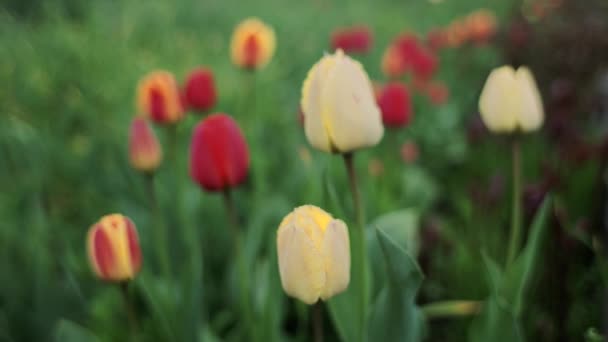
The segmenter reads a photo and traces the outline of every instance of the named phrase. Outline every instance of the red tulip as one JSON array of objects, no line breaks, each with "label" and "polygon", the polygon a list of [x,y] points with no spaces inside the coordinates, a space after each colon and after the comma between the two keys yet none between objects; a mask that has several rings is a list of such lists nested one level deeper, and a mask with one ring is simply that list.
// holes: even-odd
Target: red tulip
[{"label": "red tulip", "polygon": [[382,118],[385,125],[391,127],[400,127],[406,125],[410,122],[412,114],[412,105],[409,92],[404,84],[394,82],[387,85],[381,90],[377,101],[382,113]]},{"label": "red tulip", "polygon": [[338,29],[332,35],[331,40],[332,50],[342,49],[346,53],[367,53],[371,48],[373,40],[372,35],[368,27],[364,26],[353,26],[353,27]]},{"label": "red tulip", "polygon": [[413,52],[410,58],[413,72],[415,78],[422,81],[426,81],[430,79],[435,73],[438,67],[438,59],[435,54],[425,47],[419,45],[417,49]]},{"label": "red tulip", "polygon": [[432,50],[437,51],[445,47],[448,43],[447,34],[445,30],[441,28],[435,28],[427,33],[426,42],[427,44]]},{"label": "red tulip", "polygon": [[189,75],[185,84],[184,95],[187,107],[200,112],[206,111],[210,109],[215,105],[216,99],[216,92],[214,80],[211,70],[204,68],[195,68]]},{"label": "red tulip", "polygon": [[414,35],[407,33],[399,36],[391,43],[383,55],[382,64],[382,70],[385,75],[392,78],[400,77],[412,68],[411,59],[416,53],[419,47],[419,43],[418,38]]},{"label": "red tulip", "polygon": [[239,185],[246,179],[249,167],[249,154],[246,141],[237,123],[228,114],[219,113],[208,116],[195,126],[191,143],[190,156],[190,173],[193,180],[208,191],[219,191]]}]

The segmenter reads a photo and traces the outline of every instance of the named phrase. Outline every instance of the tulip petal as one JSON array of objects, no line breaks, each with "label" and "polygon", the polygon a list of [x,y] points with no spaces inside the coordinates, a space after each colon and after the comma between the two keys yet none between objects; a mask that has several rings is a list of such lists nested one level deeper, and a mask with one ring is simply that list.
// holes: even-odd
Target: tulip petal
[{"label": "tulip petal", "polygon": [[516,72],[515,76],[521,96],[521,107],[518,113],[520,114],[518,119],[520,128],[525,132],[537,130],[542,124],[544,115],[543,110],[542,100],[540,95],[533,75],[527,67],[520,67]]},{"label": "tulip petal", "polygon": [[342,51],[338,50],[335,55],[335,64],[326,76],[320,99],[322,119],[325,123],[325,127],[328,131],[331,142],[341,152],[349,152],[353,150],[376,145],[383,136],[383,128],[380,111],[374,97],[371,82],[362,67],[359,63],[344,55]]},{"label": "tulip petal", "polygon": [[281,225],[277,234],[277,249],[279,265],[279,272],[283,288],[287,294],[299,299],[307,304],[314,304],[319,298],[321,292],[325,284],[325,268],[323,260],[319,251],[315,246],[309,235],[303,229],[299,229],[294,223],[286,223],[285,225]]},{"label": "tulip petal", "polygon": [[519,91],[515,80],[514,69],[509,66],[504,66],[494,70],[490,73],[480,96],[479,105],[480,114],[485,124],[491,132],[511,132],[517,127],[517,117],[521,107]]},{"label": "tulip petal", "polygon": [[333,64],[332,56],[326,56],[310,70],[304,83],[302,90],[301,107],[304,114],[304,125],[306,137],[312,146],[322,151],[328,152],[332,152],[332,148],[329,136],[321,115],[321,97],[322,85],[324,73],[327,69],[328,65]]},{"label": "tulip petal", "polygon": [[325,286],[320,295],[323,301],[346,289],[350,280],[350,249],[348,232],[345,223],[340,220],[332,220],[326,229],[321,248],[321,252],[323,256],[325,265],[326,279]]}]

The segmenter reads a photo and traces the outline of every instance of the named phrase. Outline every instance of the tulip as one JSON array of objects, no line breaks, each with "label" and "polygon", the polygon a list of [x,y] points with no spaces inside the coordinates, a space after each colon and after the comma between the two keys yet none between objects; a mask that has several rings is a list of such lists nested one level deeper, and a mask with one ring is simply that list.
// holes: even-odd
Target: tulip
[{"label": "tulip", "polygon": [[385,52],[382,59],[382,70],[385,75],[392,78],[400,77],[408,71],[412,69],[412,56],[414,56],[419,48],[420,44],[416,36],[408,33],[399,36],[391,43]]},{"label": "tulip", "polygon": [[258,69],[263,67],[272,59],[275,49],[276,41],[274,30],[257,18],[248,18],[240,23],[235,29],[232,36],[231,47],[231,56],[233,63],[242,68],[249,69]]},{"label": "tulip", "polygon": [[239,126],[230,116],[221,113],[208,116],[195,126],[191,143],[190,154],[190,175],[195,182],[208,191],[221,191],[238,185],[246,179],[249,167],[249,154],[247,144]]},{"label": "tulip", "polygon": [[521,67],[516,70],[509,66],[503,66],[492,71],[488,77],[479,99],[479,108],[482,119],[489,130],[498,133],[509,133],[519,130],[523,132],[533,131],[539,129],[543,122],[543,104],[534,78],[528,67]]},{"label": "tulip", "polygon": [[146,173],[153,173],[159,166],[162,160],[162,151],[156,135],[144,117],[135,117],[131,124],[129,136],[129,159],[132,167],[137,170]]},{"label": "tulip", "polygon": [[412,114],[412,105],[409,92],[406,86],[400,83],[395,82],[387,85],[382,89],[378,97],[378,104],[381,110],[383,123],[389,127],[401,127],[406,125],[410,122]]},{"label": "tulip", "polygon": [[184,117],[184,110],[182,100],[179,89],[174,77],[171,73],[164,71],[156,71],[147,75],[140,80],[137,89],[137,106],[140,113],[147,116],[153,121],[160,124],[170,124],[175,123]]},{"label": "tulip", "polygon": [[304,122],[306,136],[310,144],[317,149],[327,152],[347,153],[359,149],[376,145],[382,139],[383,129],[380,111],[376,103],[373,93],[370,79],[360,64],[344,54],[342,50],[338,50],[335,54],[325,56],[313,66],[304,82],[302,90],[301,107],[304,114]]},{"label": "tulip", "polygon": [[441,105],[447,102],[450,93],[448,88],[443,82],[437,81],[436,82],[432,82],[428,84],[425,90],[427,96],[430,100],[432,104],[437,105]]},{"label": "tulip", "polygon": [[432,50],[437,51],[443,48],[447,45],[448,39],[446,30],[439,28],[435,28],[427,33],[426,42],[427,44]]},{"label": "tulip", "polygon": [[447,44],[452,47],[459,47],[468,41],[469,37],[469,32],[467,27],[463,21],[459,20],[455,20],[448,26],[447,31]]},{"label": "tulip", "polygon": [[481,9],[476,11],[472,13],[467,17],[465,21],[465,25],[467,28],[469,37],[475,42],[479,44],[486,43],[490,38],[494,36],[496,32],[497,22],[495,15],[490,11],[485,9]]},{"label": "tulip", "polygon": [[439,62],[437,56],[428,49],[420,45],[419,44],[415,50],[411,51],[410,55],[406,55],[405,57],[411,65],[414,76],[417,80],[422,82],[426,82],[434,75],[437,70]]},{"label": "tulip", "polygon": [[122,282],[133,279],[141,269],[142,259],[137,231],[133,222],[127,217],[120,214],[111,214],[103,217],[89,229],[87,246],[90,263],[96,276],[103,280],[114,282]]},{"label": "tulip", "polygon": [[215,105],[216,99],[216,92],[214,80],[212,72],[208,69],[204,68],[195,68],[189,75],[186,82],[184,92],[185,101],[188,107],[194,110],[201,112],[207,111]]},{"label": "tulip", "polygon": [[334,218],[322,209],[311,205],[305,205],[297,208],[283,219],[278,229],[277,236],[277,250],[280,278],[284,290],[288,295],[296,298],[307,304],[314,304],[320,299],[325,301],[346,289],[350,279],[350,255],[349,238],[346,224],[342,221]]},{"label": "tulip", "polygon": [[332,34],[331,41],[332,50],[342,49],[345,53],[367,53],[371,49],[372,41],[372,35],[368,27],[364,26],[354,26],[354,27],[338,29]]}]

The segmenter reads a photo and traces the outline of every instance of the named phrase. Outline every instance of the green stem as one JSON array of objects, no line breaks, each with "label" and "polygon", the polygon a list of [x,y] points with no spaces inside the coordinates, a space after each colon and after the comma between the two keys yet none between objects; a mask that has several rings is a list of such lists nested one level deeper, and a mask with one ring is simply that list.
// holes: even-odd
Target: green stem
[{"label": "green stem", "polygon": [[522,225],[521,180],[521,156],[520,145],[518,137],[514,137],[512,143],[512,156],[513,178],[512,185],[513,187],[512,210],[510,240],[508,249],[507,264],[506,262],[507,268],[513,262],[517,255],[521,244]]},{"label": "green stem", "polygon": [[358,276],[357,280],[359,292],[358,296],[360,309],[359,325],[360,333],[359,340],[363,341],[365,339],[366,329],[367,295],[367,290],[366,277],[367,267],[366,262],[367,260],[365,234],[365,222],[361,198],[354,166],[353,157],[353,153],[345,153],[343,156],[348,175],[349,183],[351,191],[356,220],[358,228],[352,231],[353,243],[353,264],[358,265],[352,273]]},{"label": "green stem", "polygon": [[323,342],[324,337],[323,330],[323,312],[322,301],[320,300],[311,307],[312,311],[312,318],[313,332],[314,342]]},{"label": "green stem", "polygon": [[479,311],[481,306],[481,302],[477,301],[455,300],[453,301],[444,301],[432,303],[425,305],[421,308],[422,312],[428,320],[443,318],[458,317],[468,316],[477,314]]},{"label": "green stem", "polygon": [[238,218],[236,209],[230,189],[226,188],[223,192],[224,205],[225,205],[229,229],[231,231],[233,247],[233,260],[237,263],[239,278],[237,281],[240,293],[240,303],[243,311],[245,328],[248,336],[255,336],[254,327],[250,304],[249,291],[249,286],[247,268],[245,261],[244,249],[242,247],[242,243],[241,234],[238,227]]},{"label": "green stem", "polygon": [[154,226],[155,241],[156,245],[155,247],[160,268],[162,275],[168,279],[171,277],[170,270],[170,261],[169,252],[166,244],[167,242],[167,237],[157,199],[155,188],[155,183],[154,173],[146,173],[145,176],[146,187],[151,207],[151,221]]},{"label": "green stem", "polygon": [[138,329],[138,322],[136,312],[133,305],[129,291],[129,281],[124,281],[119,283],[119,286],[127,314],[130,328],[131,340],[135,342]]}]

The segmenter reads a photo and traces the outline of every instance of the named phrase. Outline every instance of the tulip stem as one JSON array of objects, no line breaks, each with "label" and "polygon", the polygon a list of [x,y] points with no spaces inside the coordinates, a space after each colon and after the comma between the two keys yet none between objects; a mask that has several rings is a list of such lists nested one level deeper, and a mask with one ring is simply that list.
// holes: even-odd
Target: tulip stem
[{"label": "tulip stem", "polygon": [[359,320],[360,340],[365,340],[365,329],[367,304],[366,263],[367,257],[365,235],[365,223],[363,210],[354,164],[352,153],[345,153],[343,156],[348,175],[354,208],[358,229],[352,231],[351,235],[353,239],[353,264],[358,266],[353,273],[359,275],[357,280],[359,292],[358,297],[359,297],[360,315]]},{"label": "tulip stem", "polygon": [[155,235],[156,251],[159,265],[163,276],[170,278],[170,260],[167,247],[166,248],[165,242],[167,241],[165,227],[160,212],[155,189],[155,183],[154,173],[146,173],[145,176],[146,186],[151,207],[152,214],[151,219],[152,224],[155,225],[154,229]]},{"label": "tulip stem", "polygon": [[230,189],[226,188],[222,193],[226,210],[227,218],[230,231],[232,236],[233,250],[236,257],[239,254],[240,248],[240,240],[239,235],[237,214],[236,210]]},{"label": "tulip stem", "polygon": [[477,301],[457,300],[453,300],[451,301],[443,301],[432,303],[422,306],[422,312],[428,320],[445,318],[470,316],[478,313],[481,307],[481,302]]},{"label": "tulip stem", "polygon": [[324,335],[323,332],[323,309],[321,300],[320,300],[312,306],[312,322],[314,341],[317,342],[323,342]]},{"label": "tulip stem", "polygon": [[222,192],[226,210],[229,228],[232,236],[233,250],[233,259],[237,264],[239,276],[238,282],[239,286],[241,306],[243,311],[246,330],[249,336],[253,336],[255,335],[253,331],[254,326],[252,321],[249,297],[249,288],[247,272],[247,267],[245,263],[245,258],[241,240],[241,235],[238,226],[238,220],[237,213],[232,194],[229,188],[227,188]]},{"label": "tulip stem", "polygon": [[136,336],[138,328],[138,322],[136,314],[131,298],[129,291],[129,281],[124,281],[119,283],[120,290],[123,300],[128,318],[130,328],[131,338],[132,341],[136,340]]},{"label": "tulip stem", "polygon": [[520,143],[518,137],[514,137],[512,143],[512,158],[513,176],[512,184],[513,188],[512,209],[511,225],[510,240],[508,249],[507,262],[506,261],[507,268],[513,262],[517,255],[520,248],[522,229],[522,222],[521,183],[522,179],[521,172],[521,156]]}]

